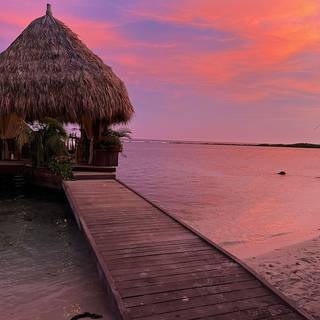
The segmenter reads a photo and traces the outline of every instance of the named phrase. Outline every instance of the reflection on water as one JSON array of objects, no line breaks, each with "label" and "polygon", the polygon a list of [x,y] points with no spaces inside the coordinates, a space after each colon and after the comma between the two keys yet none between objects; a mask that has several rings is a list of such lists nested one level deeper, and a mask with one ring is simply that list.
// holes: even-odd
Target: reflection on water
[{"label": "reflection on water", "polygon": [[[125,148],[125,157],[121,157],[118,177],[163,207],[175,213],[213,240],[240,257],[248,257],[319,235],[320,221],[320,178],[320,150],[314,149],[273,148],[251,147],[193,145],[160,143],[126,143]],[[285,176],[280,176],[275,173],[283,170],[289,173]]]},{"label": "reflection on water", "polygon": [[99,282],[94,263],[88,247],[77,227],[62,195],[51,191],[35,190],[24,191],[13,189],[8,191],[8,186],[2,186],[0,197],[0,291],[0,319],[29,320],[56,320],[69,319],[78,314],[86,312],[102,315],[104,319],[111,319],[107,306],[105,294]]}]

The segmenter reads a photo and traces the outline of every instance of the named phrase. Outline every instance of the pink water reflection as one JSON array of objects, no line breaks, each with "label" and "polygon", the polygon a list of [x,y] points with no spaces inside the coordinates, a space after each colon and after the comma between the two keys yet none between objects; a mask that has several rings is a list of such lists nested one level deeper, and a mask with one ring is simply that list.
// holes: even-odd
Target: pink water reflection
[{"label": "pink water reflection", "polygon": [[[132,143],[126,145],[126,157],[122,157],[119,172],[119,177],[168,210],[177,214],[204,234],[233,253],[243,258],[255,255],[317,236],[320,232],[320,178],[320,151],[315,149],[300,149],[222,146],[182,145],[155,143]],[[289,173],[285,176],[276,175],[281,169]]]}]

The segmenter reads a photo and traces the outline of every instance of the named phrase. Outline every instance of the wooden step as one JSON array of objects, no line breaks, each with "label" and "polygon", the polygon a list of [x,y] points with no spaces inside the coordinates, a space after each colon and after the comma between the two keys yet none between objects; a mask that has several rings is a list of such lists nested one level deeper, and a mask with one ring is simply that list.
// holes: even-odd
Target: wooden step
[{"label": "wooden step", "polygon": [[99,166],[81,165],[76,165],[73,167],[73,171],[82,172],[107,172],[111,173],[116,172],[116,167],[105,167]]},{"label": "wooden step", "polygon": [[99,172],[87,171],[89,172],[83,171],[76,171],[74,172],[73,172],[75,181],[76,180],[107,180],[114,179],[116,178],[116,174],[112,172]]}]

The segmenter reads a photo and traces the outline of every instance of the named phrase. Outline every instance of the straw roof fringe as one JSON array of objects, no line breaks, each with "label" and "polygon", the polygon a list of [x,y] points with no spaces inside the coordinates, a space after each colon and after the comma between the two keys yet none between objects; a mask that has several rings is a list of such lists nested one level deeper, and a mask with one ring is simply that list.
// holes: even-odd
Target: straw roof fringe
[{"label": "straw roof fringe", "polygon": [[110,123],[124,123],[129,121],[134,111],[124,84],[102,60],[85,46],[79,39],[65,24],[53,17],[50,4],[48,5],[46,15],[33,21],[11,45],[8,49],[0,54],[0,117],[13,113],[29,119],[40,119],[46,116],[59,117],[65,121],[80,122],[82,117],[87,117],[93,120],[104,120]]}]

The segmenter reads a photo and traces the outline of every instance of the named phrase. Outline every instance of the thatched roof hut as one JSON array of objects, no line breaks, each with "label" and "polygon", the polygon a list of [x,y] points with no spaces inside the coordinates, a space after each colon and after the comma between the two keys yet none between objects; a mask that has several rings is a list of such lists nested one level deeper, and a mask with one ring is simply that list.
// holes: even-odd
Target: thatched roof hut
[{"label": "thatched roof hut", "polygon": [[101,59],[91,51],[79,39],[65,24],[53,17],[50,4],[48,5],[46,15],[33,21],[11,45],[8,49],[0,54],[0,117],[12,114],[32,120],[40,119],[44,117],[61,117],[64,121],[81,123],[83,117],[92,121],[99,120],[109,123],[125,123],[130,119],[134,111],[124,84],[114,73],[109,66],[105,65]]}]

